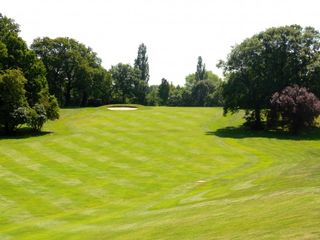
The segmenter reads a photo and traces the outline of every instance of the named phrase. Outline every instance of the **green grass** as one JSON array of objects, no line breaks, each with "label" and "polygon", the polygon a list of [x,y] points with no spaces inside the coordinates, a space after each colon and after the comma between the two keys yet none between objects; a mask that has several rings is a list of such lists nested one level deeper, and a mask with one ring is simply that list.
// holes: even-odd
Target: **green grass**
[{"label": "green grass", "polygon": [[103,107],[97,108],[71,109],[62,110],[60,120],[47,124],[43,135],[0,138],[0,239],[200,239],[320,239],[320,134],[318,130],[298,137],[277,133],[249,132],[237,127],[243,122],[240,114],[223,118],[221,108],[189,108],[143,107],[136,111],[110,111]]}]

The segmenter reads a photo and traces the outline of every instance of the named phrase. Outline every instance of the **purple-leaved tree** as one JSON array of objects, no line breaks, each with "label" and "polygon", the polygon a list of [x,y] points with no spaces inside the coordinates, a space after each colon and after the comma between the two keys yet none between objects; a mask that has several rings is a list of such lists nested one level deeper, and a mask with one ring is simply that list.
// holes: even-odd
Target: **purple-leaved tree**
[{"label": "purple-leaved tree", "polygon": [[280,92],[275,92],[271,98],[271,112],[274,120],[276,120],[277,124],[285,128],[287,127],[290,131],[295,132],[304,127],[311,126],[315,124],[315,120],[320,114],[320,102],[318,98],[312,93],[308,91],[305,87],[300,87],[297,85],[292,86],[288,86]]}]

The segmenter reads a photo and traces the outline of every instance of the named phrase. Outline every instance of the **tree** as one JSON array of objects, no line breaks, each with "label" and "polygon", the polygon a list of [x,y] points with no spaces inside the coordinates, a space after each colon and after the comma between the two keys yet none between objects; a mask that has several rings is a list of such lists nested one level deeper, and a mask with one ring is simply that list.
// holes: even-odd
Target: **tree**
[{"label": "tree", "polygon": [[202,61],[202,57],[200,55],[198,58],[197,69],[195,75],[196,82],[197,81],[199,81],[207,79],[207,72],[205,66]]},{"label": "tree", "polygon": [[303,87],[299,87],[297,84],[293,86],[289,86],[285,88],[280,92],[274,93],[271,99],[271,110],[272,114],[276,119],[272,118],[283,127],[288,127],[291,132],[296,132],[303,127],[310,126],[314,125],[316,119],[320,114],[320,102],[318,98],[312,93],[307,91],[307,89]]},{"label": "tree", "polygon": [[27,123],[27,119],[30,109],[34,108],[37,105],[42,104],[44,108],[47,119],[53,120],[59,117],[58,108],[54,97],[49,95],[47,82],[45,76],[46,71],[42,62],[32,50],[28,49],[27,45],[23,39],[19,35],[19,25],[15,23],[12,19],[6,17],[0,14],[0,74],[2,81],[2,88],[0,96],[0,104],[2,110],[0,116],[0,124],[4,127],[7,132],[13,131],[18,125]]},{"label": "tree", "polygon": [[[190,91],[195,86],[197,82],[196,77],[196,73],[194,73],[187,75],[185,78],[186,82],[185,83],[185,87],[189,89]],[[222,80],[215,74],[211,71],[206,71],[206,79],[202,79],[205,80],[210,80],[215,86],[221,84]]]},{"label": "tree", "polygon": [[[31,47],[43,61],[47,70],[46,76],[48,81],[50,93],[56,96],[60,105],[65,106],[75,105],[80,106],[87,106],[89,99],[93,99],[97,92],[93,87],[99,85],[100,89],[111,89],[111,83],[110,79],[101,65],[101,59],[98,58],[96,53],[92,51],[92,49],[73,39],[69,38],[61,38],[51,39],[47,37],[40,39],[42,38],[35,39]],[[104,95],[110,95],[110,91],[104,93]],[[108,86],[100,86],[105,83]],[[99,95],[99,99],[101,99],[101,92]]]},{"label": "tree", "polygon": [[162,78],[161,83],[159,86],[159,94],[160,102],[162,105],[166,105],[168,100],[170,88],[169,82],[164,78]]},{"label": "tree", "polygon": [[145,102],[145,97],[147,92],[149,77],[149,65],[148,61],[147,50],[146,45],[142,43],[142,44],[139,45],[137,57],[134,62],[134,68],[138,69],[140,72],[140,76],[138,77],[142,80],[141,81],[139,85],[137,85],[137,92],[139,103],[144,104]]},{"label": "tree", "polygon": [[43,94],[48,94],[44,92],[47,87],[47,82],[45,76],[45,68],[41,60],[39,60],[34,52],[28,49],[27,45],[23,39],[18,35],[19,31],[19,25],[15,23],[12,19],[6,17],[0,14],[0,70],[13,69],[20,69],[27,81],[25,85],[26,94],[28,103],[33,106],[35,104],[39,101]]},{"label": "tree", "polygon": [[115,66],[112,66],[111,71],[111,75],[113,87],[114,94],[116,95],[115,97],[120,103],[135,102],[136,100],[136,89],[137,87],[140,83],[140,72],[139,70],[132,67],[128,64],[124,64],[120,63]]},{"label": "tree", "polygon": [[88,105],[95,106],[99,106],[105,104],[106,104],[112,101],[112,86],[111,73],[103,68],[99,67],[92,70],[91,74],[92,82],[91,90],[88,99]]},{"label": "tree", "polygon": [[288,26],[268,29],[245,40],[240,44],[234,47],[228,57],[226,62],[221,61],[218,66],[222,67],[227,80],[223,88],[224,104],[224,113],[230,112],[233,113],[241,109],[245,109],[247,122],[254,128],[262,128],[262,110],[270,108],[270,98],[274,92],[278,91],[286,86],[296,84],[310,88],[316,95],[320,94],[319,88],[320,84],[318,80],[320,76],[320,63],[319,59],[320,37],[319,33],[311,27],[303,28],[297,25]]},{"label": "tree", "polygon": [[145,44],[143,43],[139,45],[137,57],[134,62],[134,68],[136,68],[140,70],[140,79],[147,83],[148,83],[149,79],[149,66],[147,53],[147,49]]},{"label": "tree", "polygon": [[3,74],[0,74],[0,124],[4,127],[6,132],[9,133],[13,131],[19,124],[23,124],[26,120],[26,113],[24,116],[24,108],[28,107],[27,99],[25,95],[26,92],[24,87],[27,81],[20,70],[5,70]]},{"label": "tree", "polygon": [[203,80],[198,82],[197,82],[195,86],[192,89],[192,96],[193,104],[196,106],[206,106],[210,105],[210,98],[209,100],[210,94],[211,94],[215,91],[215,87],[213,83],[209,80]]},{"label": "tree", "polygon": [[160,102],[159,95],[159,87],[157,85],[153,85],[149,87],[148,92],[146,96],[146,101],[147,105],[154,106],[158,106]]},{"label": "tree", "polygon": [[170,106],[190,106],[192,102],[191,96],[191,92],[187,89],[184,87],[179,86],[175,86],[172,84],[170,84],[170,88],[168,102],[166,103]]}]

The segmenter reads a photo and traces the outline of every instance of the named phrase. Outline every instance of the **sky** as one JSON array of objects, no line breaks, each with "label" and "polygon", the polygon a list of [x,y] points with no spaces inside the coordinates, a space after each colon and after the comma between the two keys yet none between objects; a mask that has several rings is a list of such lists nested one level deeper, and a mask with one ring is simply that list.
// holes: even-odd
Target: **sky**
[{"label": "sky", "polygon": [[149,58],[150,78],[149,84],[160,84],[162,77],[176,85],[185,83],[185,76],[196,71],[197,57],[201,55],[207,68],[222,77],[222,70],[216,67],[217,61],[226,59],[231,47],[247,38],[268,28],[286,25],[297,24],[304,26],[312,26],[320,31],[320,21],[319,14],[320,0],[167,0],[26,0],[1,0],[0,12],[4,15],[13,19],[20,25],[21,36],[30,45],[35,38],[47,36],[51,38],[60,37],[70,37],[92,48],[102,60],[103,66],[107,69],[120,62],[132,64],[137,55],[138,46],[143,42],[147,47],[147,53]]}]

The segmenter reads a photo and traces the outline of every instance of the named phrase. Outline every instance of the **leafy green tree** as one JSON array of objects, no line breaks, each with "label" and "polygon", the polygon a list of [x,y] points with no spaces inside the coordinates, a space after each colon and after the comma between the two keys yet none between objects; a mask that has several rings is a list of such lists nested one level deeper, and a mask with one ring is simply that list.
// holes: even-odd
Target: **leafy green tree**
[{"label": "leafy green tree", "polygon": [[206,69],[205,64],[204,64],[201,56],[198,57],[197,67],[196,74],[195,72],[195,77],[196,81],[199,81],[207,79],[207,73]]},{"label": "leafy green tree", "polygon": [[95,68],[91,73],[92,81],[92,85],[88,100],[88,105],[95,106],[106,104],[112,101],[112,86],[111,73],[100,66],[99,68]]},{"label": "leafy green tree", "polygon": [[206,106],[210,105],[210,99],[209,99],[211,92],[212,94],[215,90],[215,87],[213,83],[209,80],[203,80],[198,82],[197,82],[195,86],[192,89],[192,94],[193,104],[196,106]]},{"label": "leafy green tree", "polygon": [[47,118],[52,120],[59,117],[58,111],[58,107],[54,105],[56,102],[54,97],[49,95],[47,82],[45,76],[46,71],[42,62],[33,51],[28,48],[24,40],[19,35],[19,26],[11,19],[0,14],[0,73],[2,80],[1,107],[3,110],[0,119],[1,125],[3,125],[7,132],[11,132],[20,124],[26,123],[29,110],[38,104],[42,104],[46,100],[44,109],[48,115]]},{"label": "leafy green tree", "polygon": [[[56,96],[60,105],[65,106],[73,105],[84,106],[88,105],[88,100],[94,98],[97,94],[97,89],[93,89],[93,87],[98,85],[103,89],[111,90],[111,83],[110,79],[101,65],[101,60],[98,58],[96,53],[92,51],[92,49],[71,38],[61,38],[51,39],[46,37],[41,39],[42,38],[35,39],[31,47],[38,55],[42,60],[47,70],[47,77],[50,93]],[[110,94],[110,90],[103,93],[106,95]],[[101,94],[99,94],[99,99],[101,99]],[[100,86],[104,84],[109,86]],[[109,79],[105,79],[106,76]]]},{"label": "leafy green tree", "polygon": [[144,104],[145,102],[145,97],[147,93],[149,77],[149,66],[147,53],[147,49],[146,45],[142,43],[142,44],[139,45],[137,57],[134,62],[134,68],[138,69],[140,71],[140,75],[139,77],[141,81],[136,87],[136,94],[139,103]]},{"label": "leafy green tree", "polygon": [[191,92],[186,88],[184,87],[179,86],[175,86],[172,84],[170,84],[169,98],[168,99],[167,105],[172,106],[190,106],[192,102]]},{"label": "leafy green tree", "polygon": [[44,124],[47,120],[46,110],[42,104],[35,104],[35,106],[29,110],[27,118],[27,123],[35,133],[36,132],[42,131],[41,130]]},{"label": "leafy green tree", "polygon": [[270,99],[273,93],[282,89],[286,86],[296,84],[307,87],[318,96],[320,93],[319,70],[320,63],[319,58],[320,40],[320,36],[318,31],[311,27],[303,28],[297,25],[288,26],[268,29],[245,40],[240,44],[235,46],[229,55],[226,62],[220,62],[219,66],[223,68],[227,81],[223,88],[224,104],[224,113],[230,112],[233,113],[241,109],[246,109],[246,115],[247,123],[254,128],[262,128],[262,113],[264,109],[270,108]]},{"label": "leafy green tree", "polygon": [[115,97],[116,101],[123,103],[131,102],[135,102],[137,101],[136,94],[136,90],[140,83],[140,71],[137,69],[132,67],[128,64],[124,64],[120,63],[115,66],[112,66],[111,71],[111,76],[113,87],[114,94],[116,95]]},{"label": "leafy green tree", "polygon": [[27,81],[20,70],[5,70],[0,76],[0,125],[2,125],[7,133],[12,132],[19,124],[23,124],[26,119],[26,115],[24,115],[24,108],[28,107],[27,99],[25,95],[26,91],[25,90],[25,85]]},{"label": "leafy green tree", "polygon": [[28,103],[32,106],[38,102],[41,98],[43,94],[48,94],[44,91],[47,87],[47,82],[45,76],[45,68],[41,60],[38,59],[36,55],[33,51],[29,50],[25,42],[18,34],[20,30],[18,25],[11,19],[4,16],[0,14],[0,70],[13,69],[20,69],[27,80],[25,87],[27,99]]},{"label": "leafy green tree", "polygon": [[159,95],[159,86],[155,85],[153,85],[149,87],[148,92],[146,96],[146,101],[147,105],[154,106],[158,106],[160,102]]},{"label": "leafy green tree", "polygon": [[164,78],[162,78],[161,83],[159,86],[159,94],[160,102],[162,105],[166,105],[169,97],[170,87],[170,85],[168,81]]},{"label": "leafy green tree", "polygon": [[147,52],[147,48],[145,44],[143,43],[139,45],[137,57],[134,62],[134,68],[136,68],[140,70],[140,79],[147,83],[148,83],[149,79],[149,66]]},{"label": "leafy green tree", "polygon": [[[197,82],[196,77],[196,73],[194,73],[187,75],[185,78],[186,82],[185,83],[185,87],[190,90],[195,86]],[[203,80],[208,80],[212,82],[212,84],[216,86],[220,84],[221,84],[222,80],[215,74],[211,71],[207,71],[206,74],[206,79]]]}]

